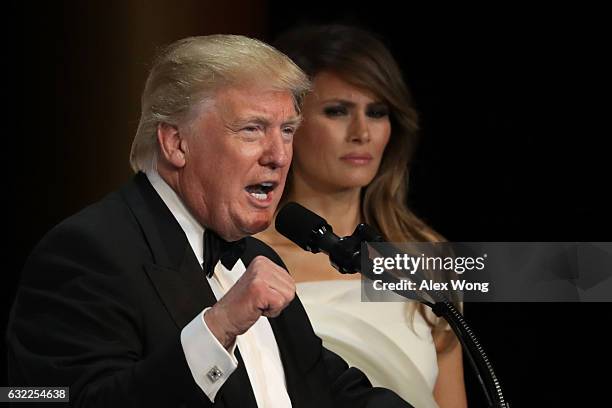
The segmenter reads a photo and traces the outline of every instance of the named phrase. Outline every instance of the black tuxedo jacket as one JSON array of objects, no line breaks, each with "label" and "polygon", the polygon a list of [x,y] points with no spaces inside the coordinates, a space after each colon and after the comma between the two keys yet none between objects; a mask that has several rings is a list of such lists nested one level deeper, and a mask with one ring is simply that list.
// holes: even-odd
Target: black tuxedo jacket
[{"label": "black tuxedo jacket", "polygon": [[[9,353],[9,380],[13,386],[70,386],[70,405],[87,407],[255,407],[256,403],[247,373],[238,353],[239,365],[226,381],[212,404],[194,381],[185,359],[180,342],[180,330],[206,307],[213,305],[216,301],[182,229],[144,175],[140,173],[122,189],[64,221],[47,234],[28,258],[11,316],[7,337]],[[294,407],[410,406],[390,391],[372,387],[366,377],[357,369],[348,367],[341,358],[322,347],[321,341],[314,333],[297,296],[278,318],[269,319],[276,338],[285,372],[288,392]],[[262,254],[282,265],[278,255],[263,243],[248,237],[246,248],[241,257],[246,266],[256,256]]]}]

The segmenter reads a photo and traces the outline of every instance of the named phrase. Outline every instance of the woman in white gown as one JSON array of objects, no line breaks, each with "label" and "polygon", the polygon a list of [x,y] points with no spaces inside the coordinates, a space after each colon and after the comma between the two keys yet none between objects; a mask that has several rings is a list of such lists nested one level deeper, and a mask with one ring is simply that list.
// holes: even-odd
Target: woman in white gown
[{"label": "woman in white gown", "polygon": [[[417,135],[417,115],[397,64],[383,44],[370,33],[357,28],[333,25],[300,28],[283,35],[275,45],[294,60],[313,79],[313,90],[304,98],[303,123],[294,137],[294,156],[283,201],[296,201],[324,217],[339,236],[350,235],[358,223],[366,222],[379,230],[387,242],[440,241],[441,237],[406,208],[407,174]],[[305,252],[282,236],[272,227],[258,236],[279,253],[298,283],[297,292],[309,315],[314,327],[326,346],[366,373],[374,385],[381,385],[393,390],[417,408],[440,407],[467,407],[460,346],[453,334],[423,306],[413,302],[364,303],[360,301],[359,275],[342,275],[332,268],[326,255]]]}]

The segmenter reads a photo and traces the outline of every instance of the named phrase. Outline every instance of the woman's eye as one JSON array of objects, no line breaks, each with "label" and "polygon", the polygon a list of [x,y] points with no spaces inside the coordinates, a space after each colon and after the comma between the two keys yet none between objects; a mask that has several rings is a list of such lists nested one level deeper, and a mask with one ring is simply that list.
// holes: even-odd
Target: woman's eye
[{"label": "woman's eye", "polygon": [[372,109],[367,112],[367,115],[372,118],[381,118],[385,117],[389,115],[389,111],[386,109]]},{"label": "woman's eye", "polygon": [[332,107],[328,107],[324,108],[324,114],[329,117],[334,117],[346,115],[348,113],[346,108],[341,106],[336,106]]}]

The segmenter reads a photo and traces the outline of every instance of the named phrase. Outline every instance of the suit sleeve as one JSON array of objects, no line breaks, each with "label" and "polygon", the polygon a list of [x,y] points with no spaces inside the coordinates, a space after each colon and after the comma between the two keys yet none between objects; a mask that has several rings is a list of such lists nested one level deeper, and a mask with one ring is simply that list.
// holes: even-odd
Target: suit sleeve
[{"label": "suit sleeve", "polygon": [[210,402],[195,384],[185,359],[179,335],[165,341],[164,345],[150,352],[144,338],[142,318],[138,308],[134,306],[133,281],[128,274],[140,272],[126,269],[125,263],[118,261],[115,254],[123,250],[121,242],[102,239],[83,228],[61,224],[45,238],[26,262],[20,287],[11,314],[7,335],[10,384],[21,386],[70,386],[70,406],[87,407],[178,406],[188,398],[204,397],[199,400],[200,406],[211,406]]},{"label": "suit sleeve", "polygon": [[371,408],[378,407],[401,408],[411,408],[412,406],[392,391],[388,389],[379,387],[373,387],[364,373],[355,367],[349,367],[347,363],[339,356],[331,351],[323,347],[322,358],[331,382],[331,391],[334,402],[334,406],[341,407],[354,407]]}]

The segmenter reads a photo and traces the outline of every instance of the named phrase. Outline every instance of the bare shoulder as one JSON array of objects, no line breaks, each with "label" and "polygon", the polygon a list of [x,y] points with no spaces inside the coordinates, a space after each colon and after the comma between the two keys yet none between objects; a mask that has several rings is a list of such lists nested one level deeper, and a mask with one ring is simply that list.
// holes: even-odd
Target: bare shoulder
[{"label": "bare shoulder", "polygon": [[274,249],[279,254],[292,273],[293,261],[298,256],[302,255],[302,250],[289,240],[280,234],[272,227],[271,227],[266,230],[253,236],[262,241]]},{"label": "bare shoulder", "polygon": [[437,354],[440,355],[444,355],[452,352],[460,344],[453,331],[448,328],[432,329],[432,335]]},{"label": "bare shoulder", "polygon": [[269,245],[274,247],[282,245],[287,245],[292,243],[289,240],[277,232],[273,226],[270,226],[269,228],[253,236]]}]

